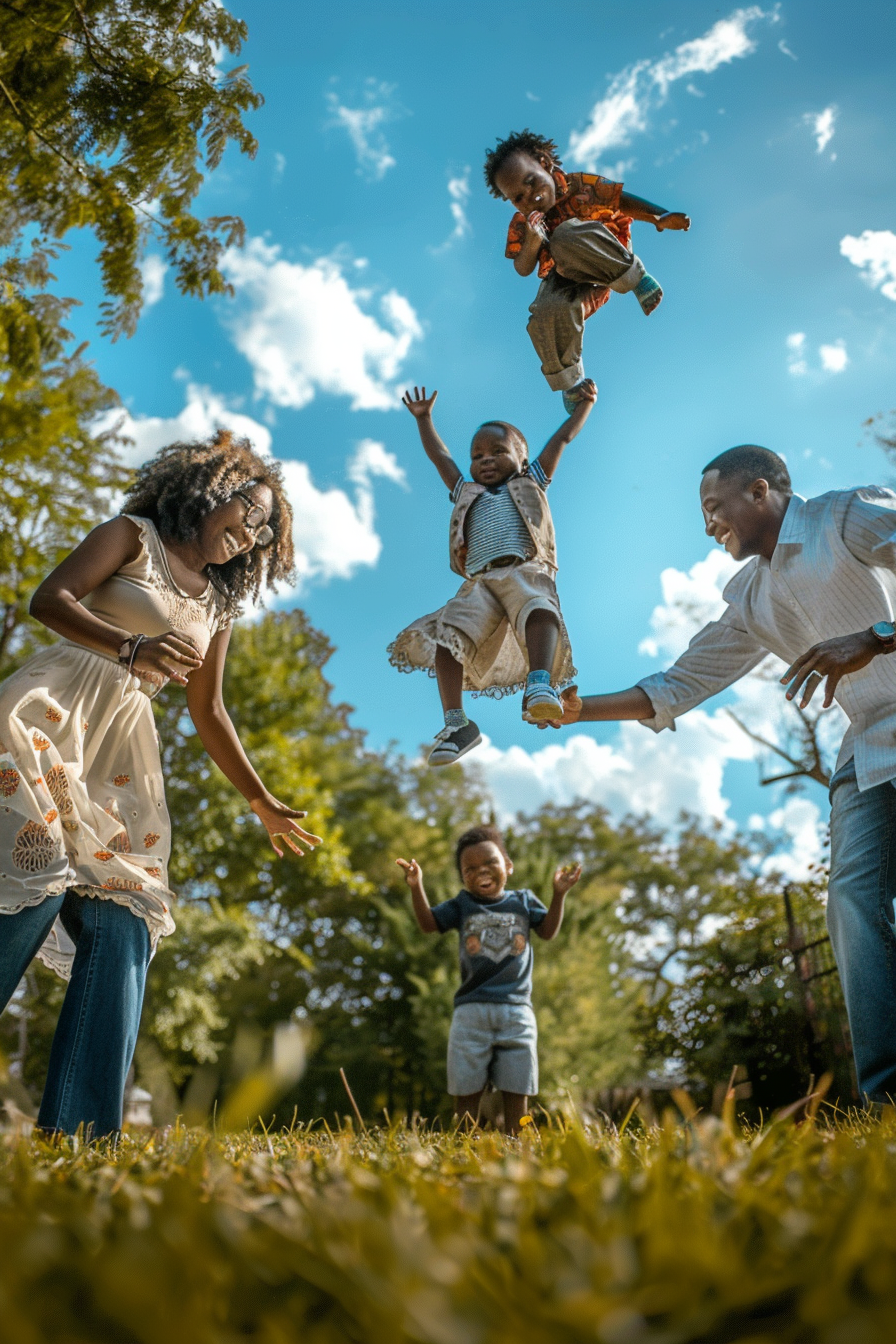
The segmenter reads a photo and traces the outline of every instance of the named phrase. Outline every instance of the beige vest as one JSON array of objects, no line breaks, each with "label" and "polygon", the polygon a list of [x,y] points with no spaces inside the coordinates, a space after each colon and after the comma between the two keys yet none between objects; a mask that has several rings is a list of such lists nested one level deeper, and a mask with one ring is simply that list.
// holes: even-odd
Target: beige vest
[{"label": "beige vest", "polygon": [[[557,569],[556,544],[550,509],[545,491],[529,476],[517,475],[507,482],[510,495],[526,525],[534,546],[534,557],[549,566],[554,573]],[[466,578],[465,564],[467,551],[465,535],[465,521],[470,508],[477,497],[487,488],[475,482],[464,482],[451,517],[449,536],[451,569]]]}]

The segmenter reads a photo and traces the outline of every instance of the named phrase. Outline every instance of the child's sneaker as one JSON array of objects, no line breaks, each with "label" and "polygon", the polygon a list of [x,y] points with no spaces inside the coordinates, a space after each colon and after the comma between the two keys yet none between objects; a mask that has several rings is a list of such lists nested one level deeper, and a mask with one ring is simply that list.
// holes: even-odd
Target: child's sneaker
[{"label": "child's sneaker", "polygon": [[[585,379],[572,388],[562,392],[562,403],[568,415],[572,415],[580,401],[583,399],[583,389],[587,386],[593,386],[590,379]],[[595,395],[597,395],[597,390],[595,386]]]},{"label": "child's sneaker", "polygon": [[478,726],[470,719],[463,726],[457,727],[447,726],[436,736],[434,746],[428,758],[429,767],[435,767],[451,764],[480,744],[482,739]]},{"label": "child's sneaker", "polygon": [[534,723],[561,720],[564,710],[558,693],[550,684],[549,680],[534,680],[531,673],[524,692],[522,715],[525,722]]},{"label": "child's sneaker", "polygon": [[650,315],[660,303],[663,297],[663,291],[658,281],[648,273],[645,273],[640,282],[633,291],[645,315]]}]

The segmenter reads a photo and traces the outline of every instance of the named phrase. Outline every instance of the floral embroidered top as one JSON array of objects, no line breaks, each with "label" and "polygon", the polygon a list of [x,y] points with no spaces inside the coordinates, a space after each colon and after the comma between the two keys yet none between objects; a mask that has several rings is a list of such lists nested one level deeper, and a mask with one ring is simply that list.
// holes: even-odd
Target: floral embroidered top
[{"label": "floral embroidered top", "polygon": [[[570,219],[594,220],[602,224],[615,235],[625,247],[630,247],[632,218],[620,209],[623,185],[595,174],[579,173],[566,174],[555,168],[552,173],[557,189],[557,199],[553,208],[544,215],[544,227],[548,236],[562,223]],[[517,210],[509,223],[505,256],[512,259],[521,251],[525,239],[526,223],[524,215]],[[542,280],[554,269],[554,263],[548,239],[541,247],[538,260],[538,275]],[[610,290],[595,286],[594,294],[585,301],[585,317],[590,316],[609,299]]]}]

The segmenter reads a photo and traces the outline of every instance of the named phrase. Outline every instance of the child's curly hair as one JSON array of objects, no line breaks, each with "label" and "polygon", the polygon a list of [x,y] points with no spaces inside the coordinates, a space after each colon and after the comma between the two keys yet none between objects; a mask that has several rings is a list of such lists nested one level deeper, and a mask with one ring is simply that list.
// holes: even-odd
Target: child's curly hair
[{"label": "child's curly hair", "polygon": [[461,876],[461,857],[465,850],[476,845],[488,842],[495,844],[507,860],[510,859],[503,834],[498,828],[492,825],[481,825],[469,829],[460,836],[456,844],[455,853],[455,860],[458,871]]},{"label": "child's curly hair", "polygon": [[560,167],[562,162],[556,145],[553,140],[540,136],[528,129],[510,134],[505,139],[499,140],[493,149],[487,150],[484,166],[484,175],[486,184],[493,197],[502,200],[502,194],[496,184],[496,177],[507,160],[516,153],[526,153],[536,158],[548,160],[548,170]]},{"label": "child's curly hair", "polygon": [[236,555],[222,565],[211,564],[206,568],[211,581],[224,598],[227,617],[237,618],[245,601],[257,601],[262,590],[294,576],[292,514],[278,462],[255,451],[247,438],[237,438],[230,430],[218,429],[209,441],[169,444],[137,470],[135,481],[125,496],[123,512],[151,519],[162,537],[184,542],[196,540],[203,519],[218,506],[228,501],[236,490],[254,484],[266,485],[274,498],[268,524],[274,535],[270,544]]}]

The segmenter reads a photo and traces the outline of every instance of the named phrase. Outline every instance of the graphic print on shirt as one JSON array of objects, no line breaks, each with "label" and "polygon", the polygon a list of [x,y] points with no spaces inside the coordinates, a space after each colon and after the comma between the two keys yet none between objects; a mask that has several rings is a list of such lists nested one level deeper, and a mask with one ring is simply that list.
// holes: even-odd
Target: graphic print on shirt
[{"label": "graphic print on shirt", "polygon": [[520,955],[525,949],[528,941],[528,921],[522,914],[511,912],[496,912],[482,911],[472,915],[465,923],[463,933],[463,946],[468,956],[484,956],[497,963],[510,956]]}]

